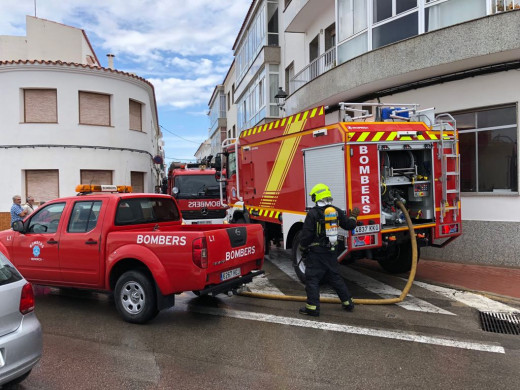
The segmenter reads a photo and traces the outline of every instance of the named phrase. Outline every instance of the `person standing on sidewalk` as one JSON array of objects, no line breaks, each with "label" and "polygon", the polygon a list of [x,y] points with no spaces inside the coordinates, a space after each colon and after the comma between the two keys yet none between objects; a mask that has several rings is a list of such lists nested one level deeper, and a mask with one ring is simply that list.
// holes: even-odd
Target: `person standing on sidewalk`
[{"label": "person standing on sidewalk", "polygon": [[23,209],[28,213],[25,215],[29,215],[36,211],[36,210],[38,206],[34,205],[34,199],[32,196],[28,196],[26,199],[26,203],[23,205]]},{"label": "person standing on sidewalk", "polygon": [[345,310],[350,311],[354,310],[354,303],[345,282],[339,273],[339,265],[337,259],[337,224],[347,231],[356,227],[359,209],[355,208],[351,211],[349,217],[340,209],[332,205],[332,197],[329,187],[324,184],[320,183],[313,187],[309,194],[316,205],[308,212],[303,225],[300,244],[300,249],[302,253],[302,259],[306,266],[305,272],[307,301],[305,306],[299,309],[299,313],[304,315],[319,316],[320,310],[320,293],[319,288],[320,282],[325,281],[335,290],[339,297]]},{"label": "person standing on sidewalk", "polygon": [[12,228],[14,222],[23,220],[23,218],[27,215],[27,211],[22,208],[21,203],[21,196],[19,195],[15,195],[12,197],[13,203],[13,204],[10,211],[11,215],[11,226]]}]

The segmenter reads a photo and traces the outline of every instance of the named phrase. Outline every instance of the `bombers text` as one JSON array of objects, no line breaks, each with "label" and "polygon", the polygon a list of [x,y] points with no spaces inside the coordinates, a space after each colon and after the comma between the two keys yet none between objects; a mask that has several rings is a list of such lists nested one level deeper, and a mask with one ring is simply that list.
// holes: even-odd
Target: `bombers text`
[{"label": "bombers text", "polygon": [[177,236],[155,235],[144,235],[138,234],[136,244],[144,244],[149,245],[147,244],[166,245],[173,245],[186,246],[186,236]]},{"label": "bombers text", "polygon": [[255,246],[250,246],[252,247],[248,247],[230,251],[226,252],[226,261],[244,256],[255,254]]}]

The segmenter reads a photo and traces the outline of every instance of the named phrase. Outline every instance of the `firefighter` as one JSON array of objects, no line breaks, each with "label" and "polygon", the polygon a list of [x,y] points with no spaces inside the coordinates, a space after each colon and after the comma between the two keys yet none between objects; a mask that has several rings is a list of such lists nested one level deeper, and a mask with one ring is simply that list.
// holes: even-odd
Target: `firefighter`
[{"label": "firefighter", "polygon": [[320,295],[319,288],[320,282],[327,282],[337,293],[345,310],[351,311],[355,308],[352,297],[343,279],[339,273],[339,267],[337,259],[337,233],[338,225],[347,231],[355,228],[359,211],[358,207],[353,209],[348,217],[342,210],[332,205],[332,197],[329,187],[324,184],[320,183],[313,187],[309,194],[316,204],[307,214],[302,230],[300,245],[301,254],[306,266],[305,272],[307,301],[305,307],[300,308],[299,313],[312,316],[319,316],[320,304]]}]

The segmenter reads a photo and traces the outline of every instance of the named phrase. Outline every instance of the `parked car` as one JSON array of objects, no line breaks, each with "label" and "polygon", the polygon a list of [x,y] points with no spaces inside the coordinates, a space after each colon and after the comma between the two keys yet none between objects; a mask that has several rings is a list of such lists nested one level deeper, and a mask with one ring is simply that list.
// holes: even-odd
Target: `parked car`
[{"label": "parked car", "polygon": [[26,281],[4,254],[0,250],[0,388],[21,382],[29,375],[33,367],[38,363],[42,354],[42,335],[41,326],[34,312],[35,300],[32,285]]}]

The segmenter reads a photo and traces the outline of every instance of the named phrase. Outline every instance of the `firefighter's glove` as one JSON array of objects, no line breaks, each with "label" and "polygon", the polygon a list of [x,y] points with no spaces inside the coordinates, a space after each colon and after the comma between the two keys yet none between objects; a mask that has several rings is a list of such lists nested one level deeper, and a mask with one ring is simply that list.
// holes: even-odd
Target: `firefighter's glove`
[{"label": "firefighter's glove", "polygon": [[306,264],[308,256],[308,255],[310,251],[309,247],[305,247],[299,246],[299,247],[301,254],[301,258],[300,262],[302,262],[305,264]]},{"label": "firefighter's glove", "polygon": [[358,215],[359,217],[360,212],[359,208],[355,207],[350,211],[350,217],[357,219]]}]

